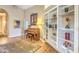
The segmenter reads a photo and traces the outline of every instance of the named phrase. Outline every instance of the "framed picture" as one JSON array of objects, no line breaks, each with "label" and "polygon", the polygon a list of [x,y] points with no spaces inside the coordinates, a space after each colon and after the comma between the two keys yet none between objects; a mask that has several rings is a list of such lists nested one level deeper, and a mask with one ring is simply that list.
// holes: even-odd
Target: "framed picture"
[{"label": "framed picture", "polygon": [[33,13],[32,15],[31,13],[30,20],[30,24],[32,25],[36,25],[37,23],[37,13]]},{"label": "framed picture", "polygon": [[14,20],[14,28],[20,28],[20,20]]}]

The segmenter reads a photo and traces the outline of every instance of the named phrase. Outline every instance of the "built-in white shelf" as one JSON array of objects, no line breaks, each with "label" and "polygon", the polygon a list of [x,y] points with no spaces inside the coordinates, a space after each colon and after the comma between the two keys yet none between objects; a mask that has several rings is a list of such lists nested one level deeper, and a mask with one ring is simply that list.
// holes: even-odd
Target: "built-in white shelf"
[{"label": "built-in white shelf", "polygon": [[[78,12],[79,14],[79,9],[77,5],[73,6],[75,5],[58,5],[60,6],[56,6],[54,7],[49,9],[45,14],[46,15],[47,13],[48,16],[46,21],[45,19],[46,23],[47,21],[48,27],[46,27],[46,30],[48,30],[47,35],[48,33],[47,40],[46,41],[53,47],[60,52],[69,53],[78,52],[79,48],[79,46],[77,42],[79,42],[79,38],[77,36],[79,35],[75,33],[79,32],[77,30],[78,24],[77,26],[78,22],[77,20],[79,19],[78,15],[79,17]],[[57,17],[52,17],[52,16],[56,16]],[[53,35],[54,34],[56,35]]]},{"label": "built-in white shelf", "polygon": [[62,28],[58,28],[61,30],[68,31],[74,31],[74,29],[72,28],[68,29],[64,28],[60,27]]},{"label": "built-in white shelf", "polygon": [[51,11],[49,11],[49,18],[48,22],[49,26],[48,31],[49,29],[48,34],[48,40],[53,41],[52,44],[53,46],[54,44],[57,48],[57,8],[53,8],[55,9],[51,9]]},{"label": "built-in white shelf", "polygon": [[71,11],[66,12],[68,13],[62,12],[63,13],[58,15],[60,16],[63,16],[74,15],[74,10],[69,10]]},{"label": "built-in white shelf", "polygon": [[[58,14],[58,19],[59,17],[58,22],[58,26],[59,24],[58,29],[58,45],[59,49],[63,50],[64,48],[65,52],[67,52],[67,53],[71,51],[74,52],[74,36],[73,38],[74,34],[74,21],[75,17],[74,14],[75,10],[74,12],[74,6],[62,5],[64,6],[59,6],[58,11],[59,9]],[[66,29],[66,27],[67,27],[67,28]]]},{"label": "built-in white shelf", "polygon": [[[73,51],[72,50],[65,47],[66,46],[61,45],[61,46],[65,51],[65,53],[73,53]],[[63,51],[62,50],[62,52],[63,52]]]},{"label": "built-in white shelf", "polygon": [[74,44],[73,41],[65,40],[63,38],[59,37],[59,41],[60,40],[65,42],[66,41],[72,44]]}]

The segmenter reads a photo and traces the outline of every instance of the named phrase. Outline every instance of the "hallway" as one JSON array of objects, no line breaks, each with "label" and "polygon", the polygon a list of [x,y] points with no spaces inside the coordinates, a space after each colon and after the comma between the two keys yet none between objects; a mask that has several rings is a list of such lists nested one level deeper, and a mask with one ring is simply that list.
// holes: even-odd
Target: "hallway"
[{"label": "hallway", "polygon": [[79,10],[79,5],[50,5],[46,7],[46,5],[0,5],[0,52],[3,53],[1,52],[8,53],[58,53],[56,52],[64,53],[78,53],[79,51],[79,16],[78,18]]}]

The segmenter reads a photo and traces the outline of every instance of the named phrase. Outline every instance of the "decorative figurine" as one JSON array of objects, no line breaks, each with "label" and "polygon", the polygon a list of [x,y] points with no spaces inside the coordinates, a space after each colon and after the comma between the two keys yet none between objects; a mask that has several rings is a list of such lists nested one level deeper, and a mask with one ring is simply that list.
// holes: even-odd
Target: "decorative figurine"
[{"label": "decorative figurine", "polygon": [[68,18],[66,18],[66,22],[69,23],[64,27],[66,28],[70,28],[70,19]]}]

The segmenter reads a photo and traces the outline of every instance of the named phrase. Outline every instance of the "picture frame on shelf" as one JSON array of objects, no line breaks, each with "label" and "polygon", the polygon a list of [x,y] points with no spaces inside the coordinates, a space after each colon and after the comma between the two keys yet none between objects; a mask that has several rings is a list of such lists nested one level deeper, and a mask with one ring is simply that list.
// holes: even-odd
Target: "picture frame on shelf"
[{"label": "picture frame on shelf", "polygon": [[65,8],[64,11],[64,12],[68,12],[69,10],[69,8]]}]

